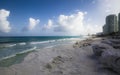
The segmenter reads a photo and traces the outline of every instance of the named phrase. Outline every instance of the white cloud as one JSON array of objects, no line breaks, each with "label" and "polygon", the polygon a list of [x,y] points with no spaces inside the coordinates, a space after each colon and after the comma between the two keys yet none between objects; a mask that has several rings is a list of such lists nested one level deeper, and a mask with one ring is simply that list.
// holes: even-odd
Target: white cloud
[{"label": "white cloud", "polygon": [[43,29],[47,30],[45,29],[51,29],[53,25],[53,21],[50,19],[49,18],[48,23],[47,25],[44,25]]},{"label": "white cloud", "polygon": [[40,20],[39,19],[29,18],[29,25],[28,26],[23,28],[22,30],[25,31],[30,31],[34,29],[35,29],[35,28],[40,22]]},{"label": "white cloud", "polygon": [[120,11],[120,0],[99,0],[99,8],[103,15],[105,12],[106,16],[108,14],[118,14]]},{"label": "white cloud", "polygon": [[33,30],[36,26],[37,25],[39,24],[40,20],[39,19],[29,18],[29,24],[28,28],[29,30]]},{"label": "white cloud", "polygon": [[9,17],[10,11],[4,10],[6,9],[1,9],[0,12],[0,31],[3,32],[8,33],[11,29],[9,21],[6,19]]},{"label": "white cloud", "polygon": [[[94,9],[94,12],[92,12],[92,17],[95,23],[96,22],[96,24],[100,24],[101,25],[101,28],[102,28],[102,26],[105,24],[105,18],[106,18],[106,16],[110,15],[110,14],[115,14],[118,15],[118,13],[120,12],[120,0],[96,0],[97,2],[96,3],[98,4],[96,6],[97,9]],[[101,30],[102,30],[102,29]]]},{"label": "white cloud", "polygon": [[79,33],[83,31],[83,25],[84,13],[80,12],[78,12],[78,13],[67,16],[65,15],[60,15],[58,19],[58,24],[59,24],[57,28],[58,28],[58,31],[67,31],[72,34],[81,34]]},{"label": "white cloud", "polygon": [[56,25],[58,26],[54,27],[54,31],[57,32],[67,32],[71,35],[82,35],[80,34],[84,35],[89,34],[93,34],[101,31],[101,26],[89,24],[90,23],[85,22],[84,17],[85,19],[86,11],[85,13],[83,12],[79,12],[81,11],[77,12],[77,13],[66,16],[67,15],[60,15],[58,18],[58,20],[55,25]]},{"label": "white cloud", "polygon": [[87,24],[84,28],[85,29],[84,34],[95,34],[99,32],[102,32],[102,27],[98,25]]}]

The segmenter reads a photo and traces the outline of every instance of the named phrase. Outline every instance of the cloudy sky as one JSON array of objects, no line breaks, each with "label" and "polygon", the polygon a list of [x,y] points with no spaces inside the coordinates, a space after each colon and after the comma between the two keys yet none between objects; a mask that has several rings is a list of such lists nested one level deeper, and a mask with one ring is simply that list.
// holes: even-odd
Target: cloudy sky
[{"label": "cloudy sky", "polygon": [[103,31],[102,30],[102,27],[105,23],[105,16],[109,15],[110,14],[115,14],[117,15],[120,11],[120,0],[0,0],[0,36],[53,36],[60,35],[58,36],[71,35],[81,35],[92,34]]}]

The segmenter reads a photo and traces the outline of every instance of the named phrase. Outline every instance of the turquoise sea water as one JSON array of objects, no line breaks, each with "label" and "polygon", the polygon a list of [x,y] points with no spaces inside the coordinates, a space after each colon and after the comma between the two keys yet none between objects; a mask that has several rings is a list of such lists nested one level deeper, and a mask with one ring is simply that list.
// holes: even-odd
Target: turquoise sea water
[{"label": "turquoise sea water", "polygon": [[43,48],[47,48],[62,44],[66,44],[73,43],[74,38],[75,39],[79,39],[77,38],[81,39],[84,37],[80,36],[23,36],[25,37],[21,36],[23,37],[0,37],[0,60],[11,57],[19,53],[23,53],[34,50],[38,50],[39,48],[39,50]]}]

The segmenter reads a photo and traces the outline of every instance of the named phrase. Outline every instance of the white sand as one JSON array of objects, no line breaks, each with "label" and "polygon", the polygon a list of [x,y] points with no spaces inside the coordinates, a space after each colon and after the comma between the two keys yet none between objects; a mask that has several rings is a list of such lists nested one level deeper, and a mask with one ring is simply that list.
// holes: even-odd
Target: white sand
[{"label": "white sand", "polygon": [[[93,54],[93,52],[91,46],[84,47],[78,48],[73,48],[73,45],[71,44],[69,45],[61,45],[54,47],[41,50],[39,50],[35,52],[30,53],[27,57],[25,57],[24,61],[22,63],[13,65],[9,67],[3,68],[4,67],[0,67],[0,75],[117,75],[117,74],[113,72],[108,70],[101,67],[101,65]],[[93,43],[97,43],[100,41],[96,41]]]}]

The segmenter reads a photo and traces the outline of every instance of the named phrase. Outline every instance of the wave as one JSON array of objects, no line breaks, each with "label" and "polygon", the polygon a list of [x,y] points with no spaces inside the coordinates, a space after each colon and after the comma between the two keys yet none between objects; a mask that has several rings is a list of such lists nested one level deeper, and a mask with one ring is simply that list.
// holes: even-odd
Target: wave
[{"label": "wave", "polygon": [[34,47],[23,51],[16,54],[20,54],[24,53],[35,50],[36,49],[38,48],[35,46]]},{"label": "wave", "polygon": [[36,42],[32,42],[29,44],[38,44],[49,43],[55,42],[57,40],[49,40],[47,41],[42,41],[38,42],[40,41]]},{"label": "wave", "polygon": [[26,43],[24,42],[22,42],[17,44],[21,45],[26,45]]},{"label": "wave", "polygon": [[6,44],[5,47],[11,47],[16,46],[16,44]]},{"label": "wave", "polygon": [[79,38],[66,38],[64,39],[58,39],[54,40],[42,41],[32,42],[29,44],[35,44],[33,45],[38,44],[49,43],[58,42],[62,42],[68,40],[74,40]]},{"label": "wave", "polygon": [[29,52],[34,50],[38,48],[35,46],[34,47],[23,51],[12,55],[1,58],[0,61],[6,59],[13,57],[14,57],[18,54],[21,54]]},{"label": "wave", "polygon": [[59,39],[56,41],[74,41],[82,38],[66,38],[64,39]]}]

